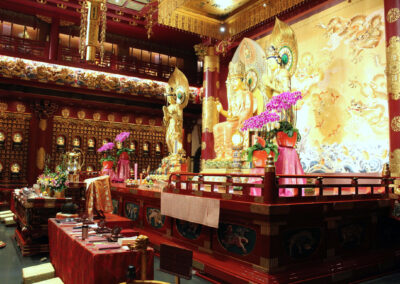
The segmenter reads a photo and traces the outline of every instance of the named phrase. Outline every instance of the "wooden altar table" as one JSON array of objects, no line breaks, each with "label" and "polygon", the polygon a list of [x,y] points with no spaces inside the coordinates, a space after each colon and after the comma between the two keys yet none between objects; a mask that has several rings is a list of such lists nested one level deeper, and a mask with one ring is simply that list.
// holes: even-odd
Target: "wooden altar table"
[{"label": "wooden altar table", "polygon": [[[133,265],[137,268],[136,275],[140,275],[141,259],[141,253],[137,251],[127,251],[123,249],[99,250],[92,244],[87,244],[83,241],[72,236],[67,233],[72,230],[72,226],[62,226],[53,219],[48,220],[49,233],[50,259],[56,271],[56,275],[62,279],[65,284],[84,284],[119,283],[125,281],[127,270],[129,265]],[[147,279],[153,279],[154,261],[154,250],[148,247],[147,252]]]}]

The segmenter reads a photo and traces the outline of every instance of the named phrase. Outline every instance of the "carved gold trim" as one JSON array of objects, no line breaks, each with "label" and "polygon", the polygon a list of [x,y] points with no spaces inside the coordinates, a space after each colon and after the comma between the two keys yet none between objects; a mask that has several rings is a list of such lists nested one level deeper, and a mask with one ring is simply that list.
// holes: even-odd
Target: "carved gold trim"
[{"label": "carved gold trim", "polygon": [[17,105],[16,109],[17,107],[17,112],[22,113],[24,113],[26,109],[26,106],[23,104],[17,104]]},{"label": "carved gold trim", "polygon": [[219,121],[219,117],[218,112],[216,106],[215,98],[213,97],[206,97],[203,99],[202,106],[202,132],[213,132],[213,128]]},{"label": "carved gold trim", "polygon": [[396,132],[400,132],[400,116],[395,116],[391,121],[391,129]]},{"label": "carved gold trim", "polygon": [[390,153],[389,163],[390,167],[390,171],[392,176],[399,176],[400,174],[400,149],[395,149],[394,151]]},{"label": "carved gold trim", "polygon": [[113,122],[115,121],[115,115],[113,114],[109,114],[107,117],[108,121]]},{"label": "carved gold trim", "polygon": [[42,170],[44,169],[45,159],[45,151],[43,147],[40,147],[38,151],[37,150],[37,154],[36,165],[38,169]]},{"label": "carved gold trim", "polygon": [[213,72],[215,71],[219,72],[220,69],[219,58],[217,55],[206,55],[204,61],[204,72],[209,71],[209,72]]},{"label": "carved gold trim", "polygon": [[65,109],[62,109],[61,113],[64,118],[68,118],[70,114],[70,110],[67,108],[63,108]]},{"label": "carved gold trim", "polygon": [[47,126],[47,119],[40,119],[39,124],[39,129],[44,132],[45,130],[46,132]]},{"label": "carved gold trim", "polygon": [[101,117],[101,114],[97,112],[93,114],[93,118],[95,121],[99,121]]},{"label": "carved gold trim", "polygon": [[84,119],[86,115],[85,111],[81,110],[82,111],[78,111],[77,115],[79,119]]},{"label": "carved gold trim", "polygon": [[388,88],[388,92],[391,93],[391,98],[394,100],[400,100],[400,36],[392,36],[389,41],[389,45],[387,48],[387,74]]},{"label": "carved gold trim", "polygon": [[[253,1],[253,3],[233,14],[225,19],[222,18],[216,19],[211,16],[201,14],[196,11],[190,11],[185,5],[184,1],[180,0],[179,6],[175,3],[179,0],[162,0],[159,4],[158,23],[175,28],[218,39],[228,38],[236,35],[258,24],[263,21],[268,19],[301,3],[303,0],[269,1],[267,1],[272,3],[264,7],[265,1]],[[225,33],[221,33],[219,30],[221,25],[225,25],[227,28]]]},{"label": "carved gold trim", "polygon": [[400,10],[397,8],[391,8],[387,13],[386,19],[388,23],[392,23],[396,21],[400,18]]},{"label": "carved gold trim", "polygon": [[128,116],[122,116],[122,122],[125,123],[129,123],[129,118],[131,118],[127,115]]}]

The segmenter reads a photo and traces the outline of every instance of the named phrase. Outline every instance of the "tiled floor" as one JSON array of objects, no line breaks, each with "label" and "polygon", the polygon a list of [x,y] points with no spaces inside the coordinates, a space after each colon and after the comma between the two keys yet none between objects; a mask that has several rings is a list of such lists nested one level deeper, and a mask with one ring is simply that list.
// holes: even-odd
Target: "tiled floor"
[{"label": "tiled floor", "polygon": [[[0,240],[5,241],[7,244],[6,248],[0,249],[0,284],[22,284],[22,268],[42,263],[40,258],[46,257],[45,263],[49,261],[47,254],[28,257],[22,257],[22,256],[13,238],[15,227],[6,227],[0,223]],[[400,283],[400,271],[399,273],[395,273],[372,280],[361,282],[363,284],[396,284]],[[174,283],[174,277],[166,273],[159,271],[159,258],[155,257],[155,269],[154,273],[155,279],[172,283]],[[211,283],[194,275],[192,280],[181,279],[181,283],[189,283],[194,284]]]}]

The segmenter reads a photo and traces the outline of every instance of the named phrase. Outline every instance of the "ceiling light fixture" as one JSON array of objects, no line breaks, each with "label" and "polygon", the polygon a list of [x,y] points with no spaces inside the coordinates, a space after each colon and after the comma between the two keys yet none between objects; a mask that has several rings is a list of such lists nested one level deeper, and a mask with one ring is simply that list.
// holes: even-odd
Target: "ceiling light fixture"
[{"label": "ceiling light fixture", "polygon": [[223,33],[225,33],[226,29],[225,26],[222,25],[220,28],[220,32]]},{"label": "ceiling light fixture", "polygon": [[233,1],[231,0],[215,0],[214,3],[215,5],[224,10],[229,7],[233,4]]}]

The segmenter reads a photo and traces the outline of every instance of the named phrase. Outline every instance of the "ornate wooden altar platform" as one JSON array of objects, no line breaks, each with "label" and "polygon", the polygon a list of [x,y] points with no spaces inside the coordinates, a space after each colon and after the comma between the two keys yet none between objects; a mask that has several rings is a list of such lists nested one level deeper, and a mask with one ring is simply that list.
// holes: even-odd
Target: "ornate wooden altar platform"
[{"label": "ornate wooden altar platform", "polygon": [[[231,174],[201,175],[194,178],[196,174],[184,173],[173,175],[166,192],[220,199],[220,216],[218,229],[212,228],[160,215],[160,192],[148,190],[132,189],[116,184],[111,191],[116,212],[132,219],[140,232],[149,236],[156,249],[162,242],[173,243],[194,250],[194,267],[201,271],[214,277],[230,283],[282,283],[317,280],[327,282],[340,282],[345,283],[400,267],[400,249],[396,244],[400,239],[400,232],[397,221],[391,217],[390,183],[394,180],[386,177],[376,176],[350,176],[308,175],[295,177],[308,179],[308,185],[280,184],[278,180],[294,176],[275,176],[275,172],[267,172],[263,175],[239,175]],[[284,197],[279,195],[279,191],[287,188],[296,188],[294,196]],[[262,196],[250,196],[250,187],[261,187]],[[258,185],[245,182],[246,178],[261,178],[264,182]],[[214,176],[223,177],[223,181],[210,181]],[[233,187],[241,187],[241,191],[233,191]],[[240,177],[242,182],[232,182]]]}]

